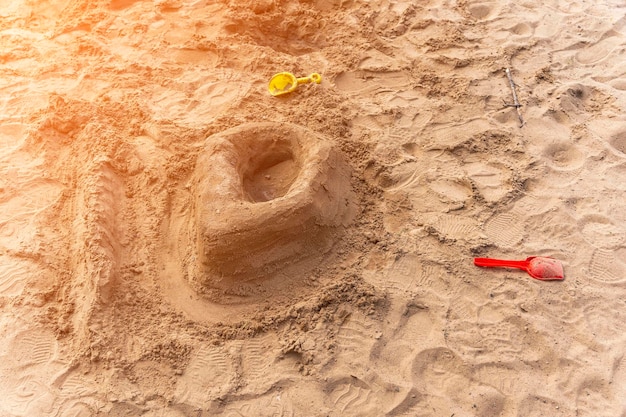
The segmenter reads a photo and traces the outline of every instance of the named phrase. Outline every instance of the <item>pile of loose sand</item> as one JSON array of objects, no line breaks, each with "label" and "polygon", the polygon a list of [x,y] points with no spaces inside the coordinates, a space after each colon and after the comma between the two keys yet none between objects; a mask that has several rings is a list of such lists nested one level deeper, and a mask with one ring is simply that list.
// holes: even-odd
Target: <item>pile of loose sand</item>
[{"label": "pile of loose sand", "polygon": [[[418,1],[266,0],[260,1],[0,0],[0,416],[520,416],[626,416],[626,9],[621,1]],[[534,255],[554,256],[565,264],[565,281],[541,282],[520,271],[479,269],[471,264],[474,256],[519,259]],[[324,80],[280,97],[269,96],[266,83],[281,70],[304,76],[318,71]],[[521,129],[505,68],[510,68],[525,125]]]}]

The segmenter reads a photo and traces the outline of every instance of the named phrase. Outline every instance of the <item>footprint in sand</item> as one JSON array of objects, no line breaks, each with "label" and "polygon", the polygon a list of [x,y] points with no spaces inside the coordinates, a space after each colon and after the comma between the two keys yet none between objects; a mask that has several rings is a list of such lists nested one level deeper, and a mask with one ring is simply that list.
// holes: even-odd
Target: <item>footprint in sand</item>
[{"label": "footprint in sand", "polygon": [[524,219],[522,215],[518,214],[514,211],[505,212],[497,214],[487,221],[485,225],[485,232],[488,238],[501,248],[508,248],[515,247],[523,239],[525,234],[524,223]]},{"label": "footprint in sand", "polygon": [[[158,122],[162,121],[171,122],[193,128],[205,128],[209,122],[215,118],[217,114],[224,114],[231,108],[235,107],[245,96],[250,89],[250,83],[236,80],[232,72],[221,70],[224,74],[219,74],[220,71],[216,70],[218,75],[203,80],[191,79],[186,84],[183,79],[181,90],[174,90],[172,86],[164,87],[155,87],[152,92],[152,97],[148,101],[154,120]],[[190,95],[186,86],[201,83],[200,87],[194,89]]]},{"label": "footprint in sand", "polygon": [[266,335],[250,339],[242,342],[241,349],[241,362],[242,372],[246,373],[250,381],[259,381],[271,371],[274,363],[277,358],[267,354],[267,352],[273,352],[277,351],[278,341],[273,337]]},{"label": "footprint in sand", "polygon": [[385,147],[378,146],[375,150],[371,159],[365,169],[365,177],[367,181],[390,192],[402,190],[411,191],[422,183],[424,174],[434,169],[433,162],[428,155],[407,155],[404,153],[398,152],[398,148],[393,146]]},{"label": "footprint in sand", "polygon": [[133,377],[133,382],[139,391],[147,398],[154,397],[162,397],[171,395],[173,390],[170,385],[175,375],[174,370],[170,365],[158,360],[139,360],[133,364],[127,372]]},{"label": "footprint in sand", "polygon": [[418,254],[414,253],[407,253],[396,259],[388,270],[383,283],[385,289],[392,292],[400,295],[413,293],[417,290],[427,290],[439,295],[443,295],[448,291],[449,279],[445,270],[441,266],[424,262]]},{"label": "footprint in sand", "polygon": [[432,182],[429,182],[429,187],[440,197],[443,202],[447,202],[456,207],[460,207],[472,197],[472,189],[471,184],[466,178],[450,177],[446,178],[445,176],[441,176],[440,178]]},{"label": "footprint in sand", "polygon": [[392,1],[385,7],[381,7],[381,11],[373,16],[372,23],[377,34],[384,38],[391,40],[403,35],[411,28],[414,23],[416,18],[420,16],[415,4]]},{"label": "footprint in sand", "polygon": [[45,383],[42,377],[28,373],[20,372],[21,376],[13,375],[9,376],[4,379],[3,384],[6,384],[6,389],[1,390],[2,394],[2,400],[0,403],[0,411],[6,411],[10,417],[16,417],[44,416],[51,415],[54,409],[55,395]]},{"label": "footprint in sand", "polygon": [[626,158],[626,124],[623,120],[599,119],[591,121],[590,120],[589,127],[590,132],[603,143],[606,143],[608,150],[617,157],[622,158]]},{"label": "footprint in sand", "polygon": [[15,365],[21,368],[29,366],[48,364],[55,356],[57,348],[57,343],[53,335],[43,330],[31,330],[19,333],[12,341],[9,350],[10,355],[8,359],[15,362]]},{"label": "footprint in sand", "polygon": [[[415,403],[415,390],[412,382],[411,364],[416,356],[421,350],[444,343],[442,332],[444,313],[437,305],[430,306],[423,304],[421,298],[417,298],[407,301],[394,303],[392,314],[398,316],[392,322],[397,324],[391,329],[386,329],[371,351],[371,356],[377,365],[376,370],[378,380],[382,383],[377,386],[385,386],[389,399],[388,404],[393,404],[394,410],[388,415],[401,415],[402,412],[410,410]],[[385,393],[377,392],[380,397]],[[443,302],[443,298],[437,299]]]},{"label": "footprint in sand", "polygon": [[306,7],[304,3],[296,2],[292,3],[261,1],[251,3],[246,8],[251,8],[256,12],[251,16],[246,14],[226,13],[227,22],[223,25],[226,33],[252,38],[255,44],[261,47],[271,48],[274,52],[284,53],[294,57],[318,51],[325,41],[327,31],[334,29],[335,25],[329,24],[329,20],[319,16],[324,16],[329,2],[315,2],[309,3],[313,8]]},{"label": "footprint in sand", "polygon": [[524,213],[524,217],[531,216],[536,216],[551,210],[559,203],[559,199],[552,195],[544,196],[536,196],[528,193],[515,202],[513,210],[518,213]]},{"label": "footprint in sand", "polygon": [[445,416],[456,415],[475,415],[486,416],[501,415],[505,405],[505,397],[495,388],[477,381],[473,375],[473,368],[451,350],[441,347],[422,351],[415,358],[412,365],[413,382],[416,390],[414,408],[430,409],[429,415]]},{"label": "footprint in sand", "polygon": [[626,156],[626,130],[620,130],[613,135],[609,140],[609,144],[617,151],[620,156]]},{"label": "footprint in sand", "polygon": [[475,367],[474,375],[479,382],[492,386],[507,397],[515,397],[523,388],[524,382],[520,381],[519,374],[520,376],[519,370],[515,369],[515,366],[507,364],[491,363],[476,365]]},{"label": "footprint in sand", "polygon": [[[580,117],[588,118],[590,114],[596,111],[597,103],[610,100],[609,96],[602,90],[592,85],[579,83],[575,83],[562,86],[557,93],[558,101],[558,106],[562,112],[557,112],[564,116],[562,119],[554,113],[549,115],[558,122],[565,124]],[[570,138],[563,138],[566,143]],[[596,121],[591,121],[592,125]]]},{"label": "footprint in sand", "polygon": [[461,123],[455,125],[431,129],[426,137],[425,136],[426,143],[425,147],[429,149],[445,149],[450,150],[462,144],[477,135],[488,130],[491,124],[486,120],[482,119],[475,119],[467,122]]},{"label": "footprint in sand", "polygon": [[505,166],[499,163],[471,162],[465,165],[464,168],[468,176],[471,180],[484,199],[489,202],[494,202],[498,201],[508,194],[512,189],[510,182],[512,175],[512,171]]},{"label": "footprint in sand", "polygon": [[576,407],[577,415],[586,416],[614,416],[623,415],[623,409],[620,409],[615,396],[621,396],[620,387],[614,387],[603,378],[599,376],[596,378],[589,378],[581,384],[576,394]]},{"label": "footprint in sand", "polygon": [[624,44],[625,41],[622,35],[614,31],[606,33],[600,41],[587,47],[575,55],[575,59],[580,63],[584,65],[591,65],[600,61],[608,56],[620,45]]},{"label": "footprint in sand", "polygon": [[[0,172],[9,180],[0,185],[0,245],[7,249],[20,250],[19,242],[30,240],[36,235],[38,215],[44,214],[46,209],[50,208],[60,198],[62,186],[53,181],[43,179],[38,175],[43,175],[40,166],[43,161],[35,160],[30,160],[19,154],[10,154],[11,162],[0,160]],[[3,198],[6,189],[7,195]]]},{"label": "footprint in sand", "polygon": [[550,167],[555,170],[564,171],[578,170],[583,166],[586,160],[586,155],[575,145],[565,142],[559,142],[548,145],[543,152],[543,156]]},{"label": "footprint in sand", "polygon": [[[609,301],[596,299],[590,300],[584,308],[584,316],[589,330],[592,336],[600,343],[609,346],[622,343],[626,340],[626,315],[624,312],[623,302]],[[613,319],[608,320],[609,316]]]},{"label": "footprint in sand", "polygon": [[[431,346],[440,342],[442,337],[438,331],[443,323],[443,313],[436,308],[432,308],[422,303],[421,299],[417,297],[406,302],[401,312],[402,314],[395,329],[389,333],[388,337],[381,339],[384,350],[381,354],[385,353],[390,360],[395,352],[405,351],[405,360],[400,366],[402,369],[409,358],[413,358],[415,354],[426,346]],[[445,297],[438,296],[437,299],[444,300]]]},{"label": "footprint in sand", "polygon": [[279,392],[274,392],[266,396],[258,397],[253,400],[247,401],[235,402],[231,405],[227,406],[221,416],[228,417],[295,417],[294,408],[291,400],[287,394]]},{"label": "footprint in sand", "polygon": [[96,409],[85,402],[81,401],[76,401],[63,406],[59,414],[60,417],[90,417],[97,414]]},{"label": "footprint in sand", "polygon": [[329,406],[334,412],[338,412],[343,416],[382,415],[380,400],[370,385],[357,378],[348,377],[337,380],[325,387],[330,393],[328,396]]},{"label": "footprint in sand", "polygon": [[595,250],[591,258],[588,268],[589,276],[593,279],[602,283],[613,284],[622,283],[626,281],[626,264],[616,256],[615,250],[612,250],[599,248]]},{"label": "footprint in sand", "polygon": [[567,417],[577,415],[575,411],[566,403],[560,402],[548,397],[539,395],[529,395],[521,400],[516,417],[541,416]]},{"label": "footprint in sand", "polygon": [[577,15],[584,11],[586,7],[583,2],[574,0],[574,1],[563,2],[559,0],[549,0],[543,3],[546,7],[568,15]]},{"label": "footprint in sand", "polygon": [[202,407],[225,394],[233,389],[235,381],[235,371],[234,366],[226,353],[219,347],[211,345],[204,345],[197,350],[191,358],[190,362],[179,381],[176,388],[175,397],[178,402],[190,405],[196,407]]},{"label": "footprint in sand", "polygon": [[411,74],[406,71],[359,71],[355,72],[345,72],[338,74],[334,81],[338,89],[347,93],[360,95],[365,94],[369,94],[378,91],[384,91],[401,90],[409,85],[411,80]]},{"label": "footprint in sand", "polygon": [[337,346],[337,355],[344,358],[353,363],[355,367],[358,367],[361,359],[369,356],[371,352],[372,348],[376,341],[376,336],[379,330],[369,322],[362,313],[354,312],[350,316],[338,329],[335,341]]},{"label": "footprint in sand", "polygon": [[599,248],[614,248],[622,246],[626,238],[626,231],[621,226],[614,224],[612,220],[604,215],[585,215],[579,222],[579,227],[585,240],[594,247]]},{"label": "footprint in sand", "polygon": [[2,373],[0,388],[0,411],[5,411],[12,416],[21,416],[48,415],[53,410],[55,395],[49,384],[50,374],[54,372],[55,367],[51,365],[57,354],[58,345],[53,335],[45,331],[39,330],[28,330],[18,333],[9,344],[6,355],[2,358],[0,366]]},{"label": "footprint in sand", "polygon": [[120,11],[124,9],[128,8],[132,6],[140,0],[111,0],[109,5],[109,9],[116,11]]},{"label": "footprint in sand", "polygon": [[34,262],[18,259],[8,256],[0,255],[0,296],[11,297],[19,296],[27,282],[39,270],[37,266]]},{"label": "footprint in sand", "polygon": [[88,396],[97,394],[97,383],[84,376],[79,370],[68,369],[58,377],[57,377],[53,385],[59,392],[61,397],[65,399],[81,399],[85,400]]},{"label": "footprint in sand", "polygon": [[471,296],[461,295],[457,295],[450,298],[449,316],[454,319],[458,319],[465,322],[476,322],[478,319],[480,308],[481,306],[474,301]]},{"label": "footprint in sand", "polygon": [[582,173],[587,163],[587,156],[575,145],[563,142],[558,142],[545,147],[542,153],[542,159],[549,170],[550,175],[542,177],[539,181],[545,181],[549,179],[552,185],[560,188],[564,188],[579,181]]},{"label": "footprint in sand", "polygon": [[429,213],[422,216],[424,223],[441,238],[445,239],[469,242],[481,242],[486,236],[481,232],[481,227],[478,221],[462,216],[447,214],[431,214]]},{"label": "footprint in sand", "polygon": [[359,64],[358,69],[363,71],[378,72],[376,71],[384,72],[389,70],[389,68],[392,68],[396,65],[393,57],[386,54],[374,48],[366,50],[364,54],[365,57],[361,60]]},{"label": "footprint in sand", "polygon": [[[535,301],[531,303],[525,302],[519,308],[531,312],[543,317],[550,317],[551,321],[546,327],[546,334],[558,334],[558,330],[555,326],[566,324],[573,326],[582,326],[584,322],[583,312],[576,301],[568,293],[554,294],[544,291],[540,291],[535,297]],[[562,336],[561,340],[578,340],[576,335],[571,339],[568,335],[566,339]],[[550,338],[550,335],[545,336]]]},{"label": "footprint in sand", "polygon": [[626,392],[626,355],[624,355],[619,359],[614,361],[614,364],[612,368],[612,380],[615,384],[614,389],[618,392]]},{"label": "footprint in sand", "polygon": [[[241,341],[235,344],[238,348],[238,353],[236,362],[240,363],[240,371],[245,377],[248,382],[245,386],[241,388],[240,394],[266,392],[273,386],[281,381],[291,378],[296,372],[291,361],[280,360],[280,344],[277,338],[274,334],[264,334],[257,337]],[[267,352],[275,352],[272,354]]]},{"label": "footprint in sand", "polygon": [[[19,147],[23,142],[26,137],[26,126],[22,123],[13,123],[5,118],[2,125],[0,127],[0,149],[4,155]],[[4,109],[2,105],[0,105],[0,111],[5,114],[10,109]]]},{"label": "footprint in sand", "polygon": [[580,239],[580,231],[575,223],[571,219],[561,206],[558,206],[552,210],[540,215],[528,216],[525,220],[525,228],[529,231],[524,241],[524,245],[527,251],[533,251],[537,253],[548,250],[557,251],[567,250],[567,246]]},{"label": "footprint in sand", "polygon": [[417,282],[422,274],[422,266],[419,256],[410,253],[401,256],[399,259],[396,259],[386,274],[386,278],[383,284],[387,290],[400,294],[406,293],[415,290]]},{"label": "footprint in sand", "polygon": [[[492,354],[496,353],[503,362],[514,363],[518,361],[538,360],[540,349],[536,350],[539,346],[541,341],[532,340],[527,334],[528,323],[521,318],[505,315],[502,310],[491,305],[477,306],[477,320],[473,322],[465,321],[458,321],[451,323],[449,331],[449,341],[454,343],[462,353],[487,362]],[[527,347],[532,345],[532,349]],[[527,348],[522,349],[523,345]]]},{"label": "footprint in sand", "polygon": [[611,86],[613,88],[617,90],[624,91],[626,91],[626,79],[624,78],[612,78],[611,80],[607,81],[607,84]]},{"label": "footprint in sand", "polygon": [[479,20],[483,21],[491,19],[498,15],[500,11],[500,6],[498,2],[471,2],[467,7],[467,11],[472,19]]},{"label": "footprint in sand", "polygon": [[532,35],[534,28],[530,25],[526,23],[519,23],[509,28],[508,31],[515,35],[522,36]]},{"label": "footprint in sand", "polygon": [[359,128],[365,130],[374,131],[378,133],[382,134],[386,127],[392,124],[394,120],[394,116],[387,114],[373,113],[369,114],[365,113],[366,114],[360,114],[351,120],[351,126]]}]

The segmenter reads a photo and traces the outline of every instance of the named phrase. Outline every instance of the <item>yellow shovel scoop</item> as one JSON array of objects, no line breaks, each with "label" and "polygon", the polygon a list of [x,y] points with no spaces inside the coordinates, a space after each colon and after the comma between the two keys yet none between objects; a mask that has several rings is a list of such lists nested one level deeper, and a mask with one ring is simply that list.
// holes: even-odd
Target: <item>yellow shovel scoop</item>
[{"label": "yellow shovel scoop", "polygon": [[303,84],[313,82],[317,84],[321,83],[322,79],[321,75],[317,73],[313,73],[307,77],[297,78],[292,74],[287,72],[282,72],[273,76],[270,81],[268,88],[271,95],[276,96],[292,92],[296,89],[299,84]]}]

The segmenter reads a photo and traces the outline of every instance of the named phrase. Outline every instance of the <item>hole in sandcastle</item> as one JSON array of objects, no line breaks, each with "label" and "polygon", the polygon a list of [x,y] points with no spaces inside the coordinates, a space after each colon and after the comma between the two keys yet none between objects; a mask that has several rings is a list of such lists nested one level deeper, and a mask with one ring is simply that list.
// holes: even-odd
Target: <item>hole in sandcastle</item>
[{"label": "hole in sandcastle", "polygon": [[276,199],[282,197],[287,194],[297,177],[299,172],[299,168],[291,148],[286,144],[280,144],[273,149],[262,152],[251,159],[242,176],[242,183],[246,199],[251,202],[259,203]]}]

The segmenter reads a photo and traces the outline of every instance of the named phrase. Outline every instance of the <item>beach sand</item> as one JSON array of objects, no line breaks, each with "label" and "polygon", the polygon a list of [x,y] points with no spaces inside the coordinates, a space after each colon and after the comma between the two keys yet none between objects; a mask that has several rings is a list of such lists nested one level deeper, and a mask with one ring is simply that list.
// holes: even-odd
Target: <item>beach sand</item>
[{"label": "beach sand", "polygon": [[[623,1],[505,1],[196,0],[0,0],[0,416],[456,416],[626,416],[626,8]],[[474,267],[473,257],[520,259],[537,255],[557,258],[565,265],[564,281],[540,281],[519,270]],[[284,70],[300,77],[320,73],[322,84],[302,84],[292,93],[273,98],[266,89],[271,76]],[[515,109],[508,69],[521,107]]]}]

